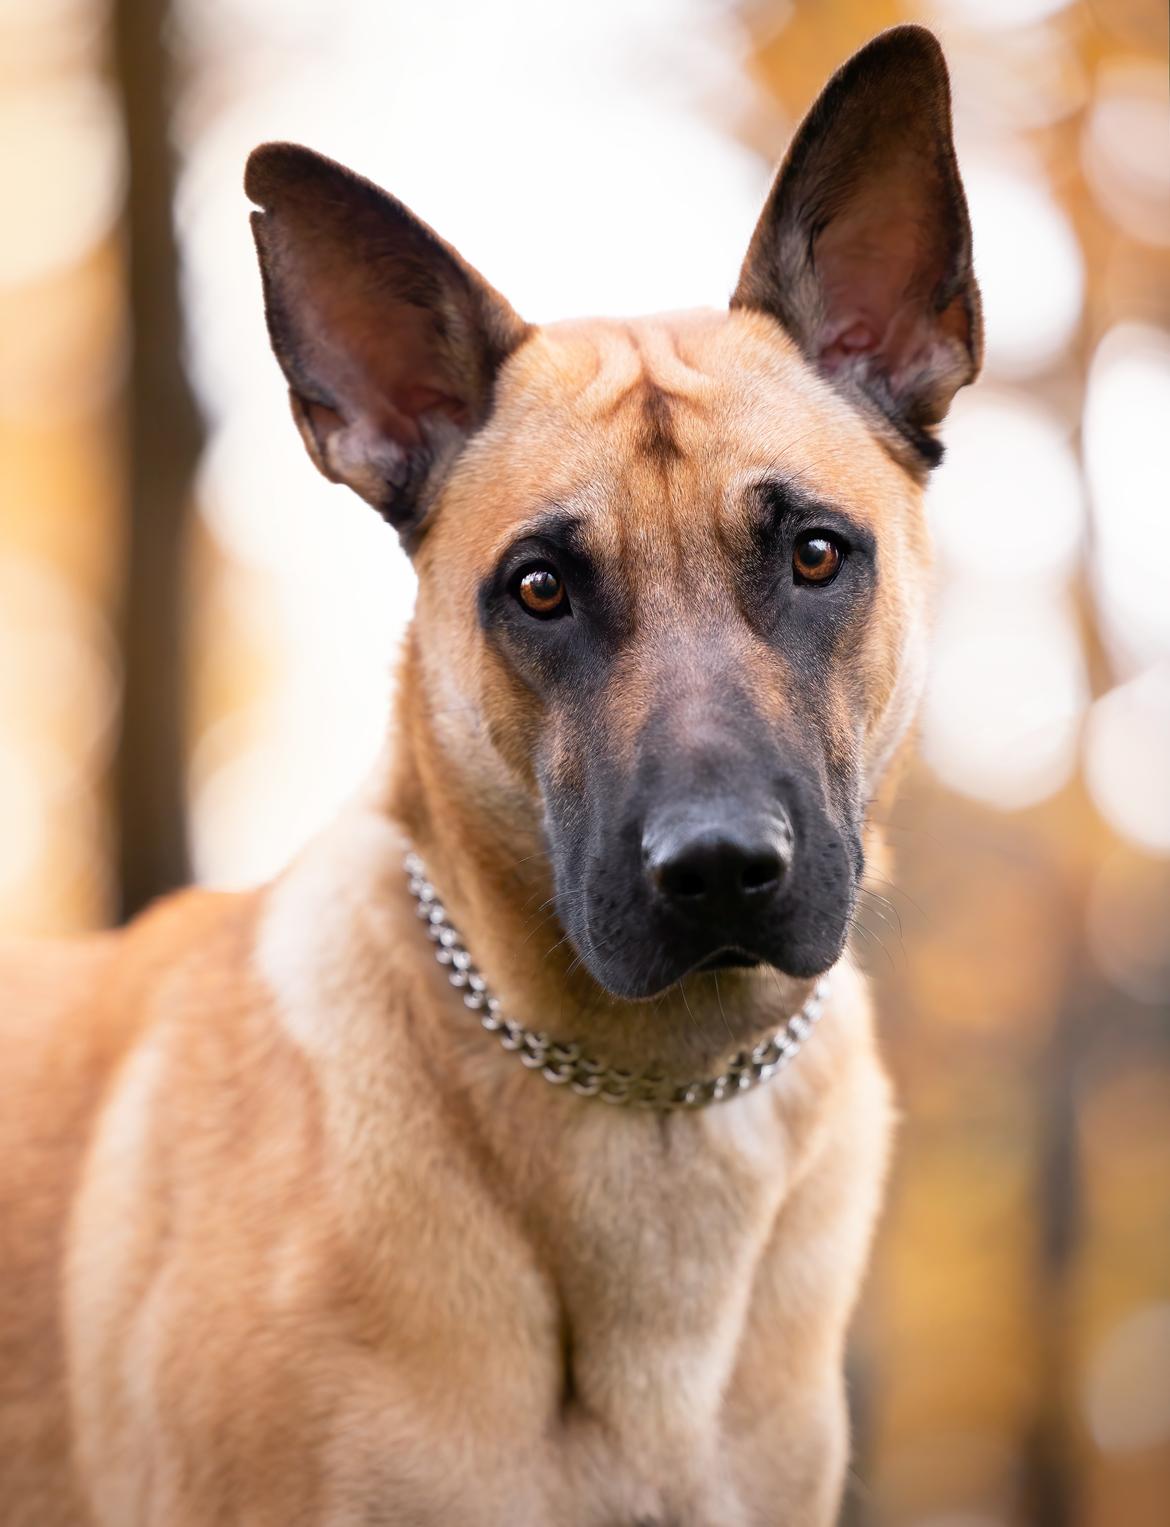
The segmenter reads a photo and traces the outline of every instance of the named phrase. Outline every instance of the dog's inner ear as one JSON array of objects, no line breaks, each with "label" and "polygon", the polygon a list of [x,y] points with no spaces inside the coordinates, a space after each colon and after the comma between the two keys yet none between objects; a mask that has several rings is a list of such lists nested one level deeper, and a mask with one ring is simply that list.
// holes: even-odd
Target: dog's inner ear
[{"label": "dog's inner ear", "polygon": [[251,215],[264,285],[266,315],[273,348],[290,387],[294,416],[311,457],[326,477],[350,486],[406,535],[417,528],[440,474],[489,412],[496,371],[529,331],[501,296],[401,203],[329,160],[296,145],[270,143],[255,150],[248,162],[244,189],[262,210]]},{"label": "dog's inner ear", "polygon": [[938,42],[923,28],[905,25],[882,34],[845,64],[825,88],[796,135],[755,231],[731,305],[767,311],[783,324],[810,362],[847,392],[860,392],[883,411],[930,465],[942,455],[930,429],[944,416],[957,389],[975,378],[981,359],[980,300],[972,269],[969,219],[952,143],[947,70]]}]

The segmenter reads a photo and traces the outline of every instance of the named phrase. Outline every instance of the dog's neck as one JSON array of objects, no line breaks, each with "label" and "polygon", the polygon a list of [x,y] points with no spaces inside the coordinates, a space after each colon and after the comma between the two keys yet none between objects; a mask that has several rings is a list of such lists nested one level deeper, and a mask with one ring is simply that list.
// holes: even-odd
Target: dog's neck
[{"label": "dog's neck", "polygon": [[[539,819],[508,793],[508,780],[469,776],[445,745],[434,715],[421,703],[413,653],[403,674],[397,741],[380,804],[419,852],[470,952],[511,1017],[558,1040],[579,1042],[605,1064],[638,1070],[652,1064],[680,1082],[716,1074],[735,1053],[773,1033],[809,996],[813,983],[791,979],[768,967],[691,975],[649,1002],[615,999],[587,972],[556,914],[553,879]],[[420,932],[416,957],[430,960],[430,945]]]},{"label": "dog's neck", "polygon": [[[756,1273],[780,1204],[841,1120],[851,1074],[871,1050],[866,1008],[851,968],[837,969],[827,1014],[799,1060],[767,1086],[714,1107],[666,1115],[614,1108],[547,1086],[505,1054],[439,974],[402,870],[408,841],[423,849],[468,942],[515,1014],[590,1039],[593,1052],[637,1066],[664,1055],[692,1075],[716,1068],[729,1047],[712,979],[654,1004],[605,1003],[571,967],[572,955],[529,953],[525,944],[524,855],[481,832],[451,833],[447,824],[468,820],[445,793],[427,814],[388,810],[386,802],[356,804],[271,888],[260,929],[258,959],[286,1033],[312,1060],[341,1172],[332,1179],[335,1209],[375,1278],[388,1222],[403,1214],[389,1144],[408,1112],[423,1142],[442,1121],[441,1147],[431,1143],[432,1156],[490,1179],[492,1204],[504,1207],[510,1237],[520,1225],[529,1257],[554,1292],[557,1318],[572,1340],[562,1351],[564,1411],[588,1468],[592,1439],[618,1437],[643,1476],[702,1469],[747,1322]],[[774,1027],[781,1005],[767,975],[739,971],[720,987],[728,1022]]]}]

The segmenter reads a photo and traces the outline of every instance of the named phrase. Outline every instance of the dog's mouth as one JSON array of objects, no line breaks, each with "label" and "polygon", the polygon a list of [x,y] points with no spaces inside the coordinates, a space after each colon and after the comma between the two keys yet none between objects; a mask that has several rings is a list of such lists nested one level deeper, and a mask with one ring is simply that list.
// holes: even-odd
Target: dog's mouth
[{"label": "dog's mouth", "polygon": [[847,932],[861,860],[855,834],[830,820],[818,799],[801,805],[797,853],[791,865],[766,862],[767,878],[757,875],[757,859],[739,851],[739,839],[728,829],[726,844],[698,807],[691,813],[712,844],[699,831],[693,861],[660,873],[646,862],[642,813],[618,816],[612,824],[587,815],[578,821],[579,802],[566,811],[548,810],[558,916],[584,967],[613,999],[650,1001],[692,975],[750,973],[767,967],[794,981],[822,976],[838,959]]},{"label": "dog's mouth", "polygon": [[691,970],[696,973],[709,972],[735,968],[754,968],[764,963],[762,957],[736,946],[728,946],[718,949],[700,961]]}]

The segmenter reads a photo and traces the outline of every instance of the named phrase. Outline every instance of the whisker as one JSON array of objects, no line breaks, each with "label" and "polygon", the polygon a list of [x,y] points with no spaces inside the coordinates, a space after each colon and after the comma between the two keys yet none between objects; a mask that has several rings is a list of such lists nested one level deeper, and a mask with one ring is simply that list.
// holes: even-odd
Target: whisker
[{"label": "whisker", "polygon": [[691,1008],[686,988],[686,982],[684,981],[679,983],[679,988],[687,1012],[696,1031],[701,1033],[701,1028]]},{"label": "whisker", "polygon": [[867,869],[863,877],[863,882],[868,881],[885,886],[892,895],[899,896],[906,902],[929,923],[932,915],[900,885]]},{"label": "whisker", "polygon": [[[904,933],[901,918],[896,909],[888,900],[864,886],[859,886],[858,895],[867,898],[866,904],[890,931],[897,934],[899,941],[903,940]],[[886,912],[892,913],[893,921]]]},{"label": "whisker", "polygon": [[882,951],[890,965],[892,973],[896,974],[897,968],[889,951],[882,940],[871,930],[867,928],[854,917],[851,921],[851,931],[859,934]]}]

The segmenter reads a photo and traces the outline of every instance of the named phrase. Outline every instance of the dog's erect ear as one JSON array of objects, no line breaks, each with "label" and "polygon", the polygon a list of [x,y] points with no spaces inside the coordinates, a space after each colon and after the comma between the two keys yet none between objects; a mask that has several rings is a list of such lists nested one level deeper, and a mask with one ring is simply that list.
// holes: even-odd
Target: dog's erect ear
[{"label": "dog's erect ear", "polygon": [[909,24],[882,33],[839,69],[806,117],[790,148],[756,228],[731,306],[763,310],[778,318],[813,365],[848,392],[861,393],[879,406],[931,465],[942,455],[930,429],[944,416],[957,389],[974,379],[980,365],[982,345],[980,300],[972,269],[970,224],[952,142],[948,77],[942,51],[932,33]]},{"label": "dog's erect ear", "polygon": [[272,346],[290,387],[294,416],[311,457],[327,478],[346,484],[377,508],[394,527],[408,536],[416,527],[427,502],[427,489],[488,414],[496,371],[529,331],[506,302],[444,242],[397,200],[323,156],[296,145],[274,143],[258,147],[248,159],[244,189],[263,210],[252,214]]}]

